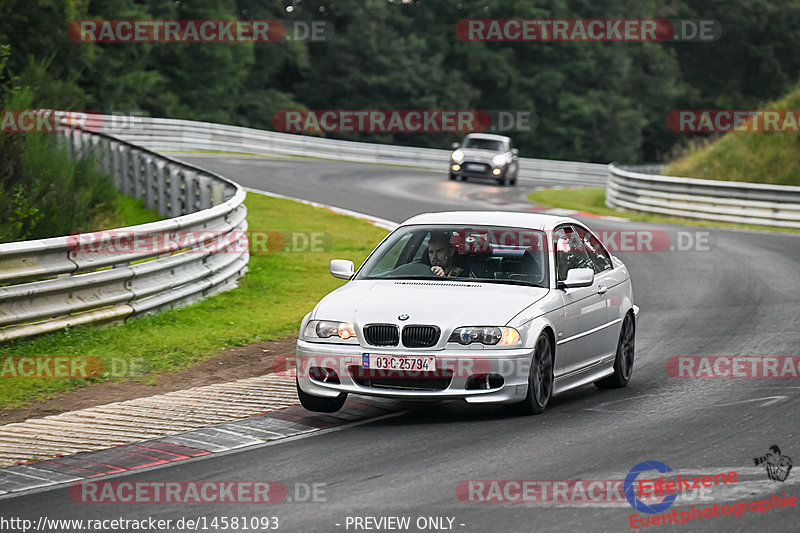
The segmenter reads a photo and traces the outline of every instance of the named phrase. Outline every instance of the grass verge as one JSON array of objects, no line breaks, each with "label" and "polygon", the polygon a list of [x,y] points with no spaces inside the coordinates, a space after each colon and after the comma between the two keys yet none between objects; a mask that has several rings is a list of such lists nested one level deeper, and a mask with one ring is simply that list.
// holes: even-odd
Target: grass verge
[{"label": "grass verge", "polygon": [[744,224],[727,223],[685,218],[646,214],[614,209],[605,205],[605,188],[586,188],[584,189],[548,189],[537,191],[528,195],[528,199],[536,204],[548,207],[567,209],[598,215],[622,217],[634,221],[695,226],[784,232],[793,233],[800,233],[800,229]]},{"label": "grass verge", "polygon": [[114,379],[153,382],[159,372],[174,371],[205,359],[225,348],[295,335],[301,319],[323,295],[345,282],[331,277],[328,273],[330,259],[337,257],[352,259],[358,265],[388,232],[361,220],[289,200],[268,197],[252,193],[247,197],[249,231],[306,231],[324,228],[331,246],[323,252],[251,254],[248,273],[240,280],[239,287],[188,307],[131,320],[118,326],[102,329],[90,326],[77,327],[31,339],[14,341],[0,345],[0,353],[3,357],[82,356],[118,361],[119,370],[128,362],[146,363],[147,373],[86,379],[45,379],[0,377],[0,408],[20,407],[31,401],[44,399],[56,392],[83,386],[97,381]]},{"label": "grass verge", "polygon": [[157,212],[146,208],[144,200],[126,196],[119,192],[115,192],[114,211],[98,216],[95,220],[93,227],[97,229],[93,231],[105,230],[137,225],[162,220],[164,217],[159,216]]}]

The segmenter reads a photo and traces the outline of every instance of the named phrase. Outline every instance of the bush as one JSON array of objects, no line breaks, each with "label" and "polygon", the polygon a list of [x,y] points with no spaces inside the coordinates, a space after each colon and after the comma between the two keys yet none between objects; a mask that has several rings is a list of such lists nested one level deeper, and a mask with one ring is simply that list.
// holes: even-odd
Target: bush
[{"label": "bush", "polygon": [[[93,230],[97,220],[115,211],[116,193],[111,176],[100,170],[95,155],[87,153],[77,158],[71,158],[64,147],[59,146],[54,133],[28,133],[6,132],[0,134],[0,242],[45,238]],[[19,110],[37,107],[31,88],[16,86],[6,91],[2,109]]]}]

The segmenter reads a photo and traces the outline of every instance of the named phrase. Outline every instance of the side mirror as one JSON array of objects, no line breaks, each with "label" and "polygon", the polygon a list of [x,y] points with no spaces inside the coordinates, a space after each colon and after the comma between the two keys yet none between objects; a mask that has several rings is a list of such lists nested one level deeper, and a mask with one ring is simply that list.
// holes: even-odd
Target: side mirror
[{"label": "side mirror", "polygon": [[459,148],[461,143],[455,142],[453,144],[452,142],[451,148],[454,150]]},{"label": "side mirror", "polygon": [[567,275],[565,280],[559,283],[559,288],[572,288],[587,287],[592,285],[594,281],[594,271],[590,268],[574,268],[567,271]]},{"label": "side mirror", "polygon": [[518,156],[519,154],[519,150],[516,148],[512,148],[512,150],[511,151],[513,156]]},{"label": "side mirror", "polygon": [[330,271],[332,276],[336,278],[348,280],[352,279],[354,272],[354,264],[351,260],[337,259],[333,259],[330,263]]}]

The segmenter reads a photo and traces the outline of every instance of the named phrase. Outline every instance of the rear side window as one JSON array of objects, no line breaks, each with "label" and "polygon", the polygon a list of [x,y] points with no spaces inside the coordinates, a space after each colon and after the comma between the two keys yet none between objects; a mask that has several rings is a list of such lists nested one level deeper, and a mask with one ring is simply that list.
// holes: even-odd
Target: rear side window
[{"label": "rear side window", "polygon": [[576,226],[576,230],[581,239],[581,243],[589,256],[592,262],[595,273],[599,273],[613,268],[612,262],[609,254],[600,241],[593,234],[582,227]]}]

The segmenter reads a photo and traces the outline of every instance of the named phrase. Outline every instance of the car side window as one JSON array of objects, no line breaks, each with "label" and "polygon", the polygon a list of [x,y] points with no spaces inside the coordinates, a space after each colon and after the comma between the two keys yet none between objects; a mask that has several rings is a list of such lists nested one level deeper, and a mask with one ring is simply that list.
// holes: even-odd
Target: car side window
[{"label": "car side window", "polygon": [[575,268],[590,268],[594,269],[594,265],[582,242],[579,234],[570,226],[563,226],[553,231],[553,242],[555,247],[557,278],[558,282],[566,280],[567,270]]},{"label": "car side window", "polygon": [[581,243],[591,259],[595,273],[599,273],[613,268],[612,262],[610,256],[600,241],[593,234],[582,227],[578,226],[576,229],[581,238]]}]

